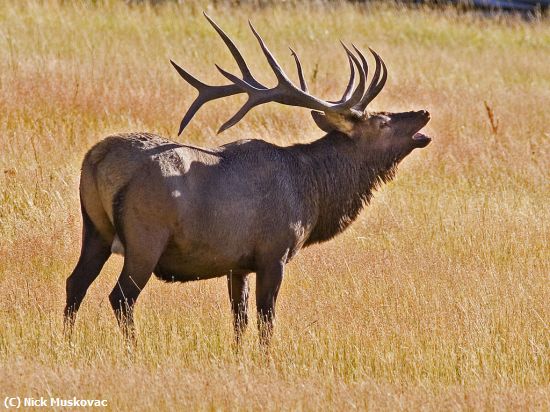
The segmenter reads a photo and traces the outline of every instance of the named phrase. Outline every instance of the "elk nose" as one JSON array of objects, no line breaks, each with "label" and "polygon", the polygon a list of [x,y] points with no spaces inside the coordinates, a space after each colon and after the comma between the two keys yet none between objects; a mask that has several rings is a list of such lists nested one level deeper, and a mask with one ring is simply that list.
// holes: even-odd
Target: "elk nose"
[{"label": "elk nose", "polygon": [[430,114],[429,112],[425,110],[422,110],[418,112],[420,114],[429,119],[430,118]]}]

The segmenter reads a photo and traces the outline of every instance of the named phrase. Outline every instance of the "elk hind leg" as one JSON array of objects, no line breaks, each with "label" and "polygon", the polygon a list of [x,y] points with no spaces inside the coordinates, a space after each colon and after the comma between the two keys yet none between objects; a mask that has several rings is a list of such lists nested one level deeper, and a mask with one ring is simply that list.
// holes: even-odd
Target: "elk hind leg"
[{"label": "elk hind leg", "polygon": [[83,206],[82,209],[83,224],[81,253],[77,264],[73,271],[66,281],[66,305],[64,311],[64,332],[70,334],[73,327],[77,312],[84,298],[89,287],[98,276],[103,266],[111,254],[109,243],[105,241],[89,217]]},{"label": "elk hind leg", "polygon": [[135,224],[132,229],[125,231],[124,258],[124,263],[122,271],[115,286],[109,296],[109,299],[119,325],[124,333],[125,337],[131,340],[135,340],[135,332],[133,316],[133,309],[139,295],[150,278],[153,271],[165,247],[168,236],[160,230],[155,233],[147,233]]}]

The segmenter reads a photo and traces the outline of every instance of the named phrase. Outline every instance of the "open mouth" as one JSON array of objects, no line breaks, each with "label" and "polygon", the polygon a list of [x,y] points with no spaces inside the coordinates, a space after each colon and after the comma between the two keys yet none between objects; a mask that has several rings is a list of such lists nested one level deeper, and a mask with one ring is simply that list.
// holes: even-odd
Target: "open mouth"
[{"label": "open mouth", "polygon": [[421,148],[426,146],[430,143],[432,139],[428,136],[422,133],[418,132],[414,134],[412,138],[415,142],[415,146]]},{"label": "open mouth", "polygon": [[416,130],[412,129],[417,132],[412,136],[412,139],[416,148],[422,148],[426,146],[430,143],[432,139],[428,136],[419,131],[430,121],[430,113],[424,109],[420,111],[414,113],[418,122]]}]

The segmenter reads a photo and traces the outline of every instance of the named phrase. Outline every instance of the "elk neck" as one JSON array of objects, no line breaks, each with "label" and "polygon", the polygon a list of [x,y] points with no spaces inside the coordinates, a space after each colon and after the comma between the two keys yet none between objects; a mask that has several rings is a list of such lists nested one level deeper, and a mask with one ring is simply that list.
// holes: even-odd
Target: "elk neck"
[{"label": "elk neck", "polygon": [[364,206],[370,202],[374,191],[383,183],[390,181],[393,177],[400,158],[390,153],[381,156],[373,152],[358,147],[357,141],[339,132],[334,131],[320,139],[308,144],[301,144],[290,147],[294,152],[299,154],[301,161],[304,188],[304,192],[308,195],[309,207],[312,213],[316,218],[312,223],[313,228],[305,245],[327,241],[347,228],[357,217]]}]

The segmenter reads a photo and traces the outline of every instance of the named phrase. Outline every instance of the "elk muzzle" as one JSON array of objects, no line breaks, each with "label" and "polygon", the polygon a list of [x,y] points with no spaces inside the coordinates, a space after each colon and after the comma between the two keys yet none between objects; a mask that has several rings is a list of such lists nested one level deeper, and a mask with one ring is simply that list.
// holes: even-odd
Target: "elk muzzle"
[{"label": "elk muzzle", "polygon": [[420,110],[422,111],[412,112],[414,120],[412,122],[412,136],[413,144],[415,148],[422,148],[427,146],[431,141],[431,137],[419,132],[430,120],[430,113],[425,110]]}]

